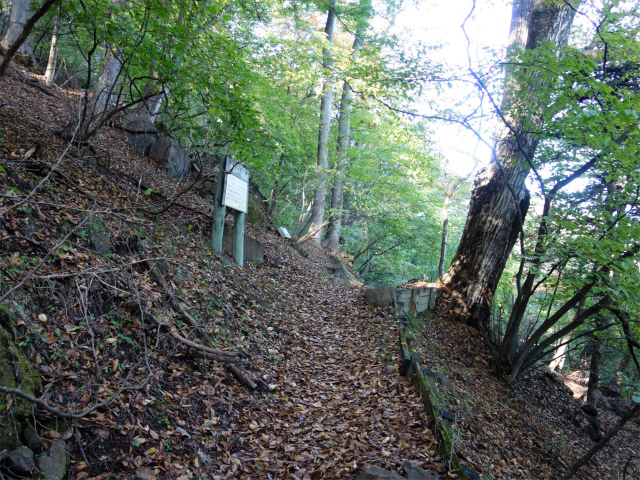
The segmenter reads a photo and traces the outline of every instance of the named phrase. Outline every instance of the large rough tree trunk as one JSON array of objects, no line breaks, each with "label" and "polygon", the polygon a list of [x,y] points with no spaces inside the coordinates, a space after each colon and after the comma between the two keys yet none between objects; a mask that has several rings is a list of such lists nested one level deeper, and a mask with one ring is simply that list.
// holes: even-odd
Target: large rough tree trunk
[{"label": "large rough tree trunk", "polygon": [[[539,140],[533,132],[539,130],[543,105],[538,104],[526,105],[526,114],[514,115],[510,114],[511,107],[529,101],[525,96],[536,84],[536,71],[530,71],[529,83],[525,88],[508,75],[506,82],[505,93],[501,107],[501,113],[508,124],[499,133],[491,163],[477,175],[473,187],[468,216],[459,247],[448,271],[443,277],[443,282],[451,291],[451,308],[459,319],[481,331],[486,326],[497,285],[520,231],[529,206],[529,195],[525,183]],[[552,42],[559,48],[566,46],[575,11],[563,2],[548,2],[544,0],[515,0],[513,7],[510,41],[512,46],[531,51],[546,42]]]},{"label": "large rough tree trunk", "polygon": [[[11,8],[8,28],[0,44],[3,50],[8,50],[18,39],[24,28],[27,21],[31,15],[31,0],[13,0]],[[27,56],[34,60],[30,37],[28,37],[20,46],[17,51],[18,54]]]},{"label": "large rough tree trunk", "polygon": [[117,81],[120,75],[122,65],[117,53],[111,51],[110,47],[106,47],[97,83],[94,97],[92,98],[90,115],[97,116],[105,112],[114,102],[116,94]]},{"label": "large rough tree trunk", "polygon": [[[325,74],[325,79],[323,85],[323,94],[321,100],[317,164],[319,170],[317,176],[317,185],[314,192],[313,204],[311,216],[311,223],[305,240],[309,240],[319,245],[321,242],[325,208],[327,171],[328,165],[328,142],[330,130],[331,111],[333,94],[333,83],[331,79],[331,69],[333,65],[332,51],[326,46],[323,50],[323,67]],[[334,40],[337,0],[333,0],[332,4],[329,8],[325,30],[328,44],[332,44]]]},{"label": "large rough tree trunk", "polygon": [[[116,45],[105,44],[103,52],[102,61],[94,94],[90,103],[89,114],[90,121],[103,114],[112,106],[117,97],[116,90],[122,67],[121,56]],[[114,7],[122,6],[123,0],[111,0]],[[111,18],[115,19],[115,11],[111,11]]]},{"label": "large rough tree trunk", "polygon": [[[348,148],[350,136],[350,125],[352,94],[352,88],[348,80],[344,81],[340,107],[340,111],[338,128],[337,157],[335,165],[335,177],[332,190],[330,207],[332,212],[330,216],[324,246],[335,254],[339,252],[339,242],[341,230],[342,211],[344,199],[344,168],[348,159]],[[362,44],[361,39],[364,33],[363,27],[356,32],[352,49],[352,65],[355,65]]]}]

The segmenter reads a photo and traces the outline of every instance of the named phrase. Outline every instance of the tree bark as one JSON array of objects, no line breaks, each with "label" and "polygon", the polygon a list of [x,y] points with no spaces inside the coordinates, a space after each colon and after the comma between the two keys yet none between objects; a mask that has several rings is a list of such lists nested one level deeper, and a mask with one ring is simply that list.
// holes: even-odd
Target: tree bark
[{"label": "tree bark", "polygon": [[[9,50],[13,44],[17,41],[25,26],[30,15],[31,5],[31,0],[13,0],[12,2],[8,28],[0,44],[3,50]],[[29,36],[25,41],[21,43],[16,53],[27,56],[33,59],[33,52]]]},{"label": "tree bark", "polygon": [[560,371],[562,370],[566,359],[566,352],[572,335],[565,335],[561,340],[559,345],[554,352],[554,356],[552,360],[549,365],[550,370],[553,372],[557,370]]},{"label": "tree bark", "polygon": [[[318,245],[321,243],[326,197],[326,188],[328,161],[328,141],[329,137],[333,91],[333,83],[331,79],[331,68],[333,64],[332,53],[329,47],[323,47],[323,69],[325,73],[325,79],[323,83],[323,94],[321,100],[317,163],[318,168],[317,179],[317,185],[314,191],[313,204],[311,216],[311,223],[309,229],[309,240]],[[333,0],[332,4],[329,8],[325,30],[328,43],[333,45],[336,17],[337,0]]]},{"label": "tree bark", "polygon": [[[450,308],[458,319],[480,330],[484,329],[487,325],[496,288],[508,258],[516,242],[529,206],[529,193],[526,188],[525,181],[531,169],[530,163],[535,155],[539,139],[534,133],[541,126],[543,105],[531,99],[527,114],[520,114],[517,118],[509,114],[510,107],[518,102],[522,103],[527,91],[535,90],[537,73],[531,70],[528,85],[518,85],[512,76],[508,75],[505,84],[505,94],[499,111],[505,124],[499,133],[491,163],[479,173],[474,182],[467,220],[458,249],[448,271],[442,278],[451,293]],[[514,2],[510,38],[512,46],[531,51],[545,42],[553,42],[559,48],[566,46],[575,11],[564,3],[541,0],[521,0]]]},{"label": "tree bark", "polygon": [[591,355],[589,374],[586,403],[595,405],[597,397],[597,391],[599,387],[599,381],[600,367],[604,358],[601,351],[601,340],[594,334],[590,342],[588,350]]},{"label": "tree bark", "polygon": [[274,222],[276,214],[275,215],[277,200],[279,193],[280,177],[280,173],[284,165],[284,160],[285,158],[284,153],[281,153],[279,161],[278,170],[275,176],[274,186],[271,192],[269,205],[269,209],[267,215],[267,220],[268,224],[272,224]]},{"label": "tree bark", "polygon": [[[122,66],[117,49],[114,45],[105,45],[102,57],[102,63],[99,73],[94,95],[90,103],[88,123],[87,126],[92,123],[94,119],[106,112],[112,105],[114,100],[114,96]],[[115,7],[122,5],[122,0],[111,0]],[[111,11],[111,18],[114,18],[115,12]]]},{"label": "tree bark", "polygon": [[54,23],[54,27],[52,33],[50,50],[48,62],[46,69],[45,76],[46,85],[50,87],[53,85],[54,80],[57,61],[58,51],[58,39],[59,31],[61,23],[61,19],[60,15],[56,15]]},{"label": "tree bark", "polygon": [[630,363],[632,359],[632,355],[626,352],[620,360],[616,369],[616,380],[614,383],[618,386],[622,386],[623,380],[623,376],[625,375]]},{"label": "tree bark", "polygon": [[0,64],[0,77],[2,77],[15,54],[28,39],[30,33],[37,22],[58,0],[46,0],[35,13],[27,20],[18,36],[11,46],[5,51],[3,60]]},{"label": "tree bark", "polygon": [[[344,167],[348,160],[348,148],[350,137],[350,125],[352,94],[352,88],[348,80],[345,80],[343,85],[338,126],[337,157],[335,165],[335,177],[333,185],[330,206],[331,210],[324,245],[331,253],[335,254],[339,252],[339,242],[341,230],[342,211],[344,200]],[[356,32],[352,48],[352,67],[356,64],[359,52],[362,44],[361,39],[364,33],[364,28],[361,28]]]},{"label": "tree bark", "polygon": [[446,252],[447,240],[448,234],[449,212],[449,206],[451,198],[450,192],[446,191],[445,194],[445,198],[443,208],[442,236],[441,242],[440,257],[438,267],[438,278],[442,277],[444,273],[444,267]]}]

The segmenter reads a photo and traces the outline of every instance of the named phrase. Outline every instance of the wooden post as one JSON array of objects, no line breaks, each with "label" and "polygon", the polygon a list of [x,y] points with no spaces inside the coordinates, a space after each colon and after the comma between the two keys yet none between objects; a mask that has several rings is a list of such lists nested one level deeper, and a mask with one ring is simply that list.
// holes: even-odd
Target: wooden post
[{"label": "wooden post", "polygon": [[244,237],[245,219],[246,213],[237,211],[234,214],[234,222],[233,245],[233,257],[237,263],[241,266],[243,266],[244,248]]},{"label": "wooden post", "polygon": [[417,312],[417,308],[418,294],[419,290],[417,289],[412,289],[411,292],[411,298],[410,302],[409,313],[414,314],[418,313]]},{"label": "wooden post", "polygon": [[214,203],[214,209],[212,230],[211,239],[211,246],[216,253],[221,254],[224,230],[224,219],[226,212],[226,208],[222,203],[224,185],[226,156],[224,155],[220,158],[218,178],[217,181],[215,198]]}]

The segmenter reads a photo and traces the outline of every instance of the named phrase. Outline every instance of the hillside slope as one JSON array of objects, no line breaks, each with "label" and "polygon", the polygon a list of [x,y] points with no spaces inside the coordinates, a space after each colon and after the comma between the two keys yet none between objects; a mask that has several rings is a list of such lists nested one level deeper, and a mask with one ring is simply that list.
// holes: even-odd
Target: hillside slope
[{"label": "hillside slope", "polygon": [[[265,264],[237,267],[226,254],[221,257],[209,250],[210,206],[197,194],[199,183],[177,199],[171,195],[198,179],[194,176],[181,185],[166,177],[152,162],[135,154],[121,131],[106,128],[93,143],[93,151],[79,154],[54,133],[70,123],[78,92],[50,89],[50,95],[28,83],[39,79],[27,72],[15,72],[1,86],[0,136],[2,145],[2,214],[7,227],[2,234],[2,292],[17,327],[17,338],[46,384],[42,399],[63,414],[79,414],[102,401],[107,404],[80,418],[63,419],[39,410],[33,427],[49,441],[62,438],[71,454],[71,478],[105,478],[111,475],[166,478],[345,478],[368,462],[391,467],[407,459],[428,464],[430,439],[409,381],[382,371],[393,359],[394,321],[366,306],[360,288],[348,288],[326,273],[329,262],[320,251],[304,259],[274,233],[258,232],[248,225],[248,233],[265,244]],[[204,329],[211,348],[234,357],[238,351],[240,372],[258,387],[254,390],[240,384],[222,364],[206,359],[195,345],[207,343],[176,309],[154,272],[159,272],[184,310]],[[154,192],[145,196],[137,180]],[[24,278],[22,288],[12,288]]]},{"label": "hillside slope", "polygon": [[[319,249],[304,259],[276,234],[247,226],[247,233],[265,245],[265,264],[238,267],[227,254],[218,257],[209,247],[211,206],[202,198],[202,178],[195,175],[181,183],[166,177],[153,162],[135,154],[123,131],[104,127],[90,150],[80,154],[55,133],[72,127],[79,92],[45,88],[36,75],[15,70],[0,83],[0,213],[4,227],[0,235],[0,296],[9,308],[15,325],[14,337],[43,380],[42,400],[62,416],[41,408],[28,419],[44,442],[35,453],[42,454],[60,440],[71,454],[68,478],[231,478],[280,479],[353,478],[365,464],[398,471],[405,459],[441,477],[444,473],[433,436],[411,382],[387,368],[398,362],[396,320],[384,311],[365,305],[363,287],[347,287],[327,273],[330,262]],[[452,392],[442,395],[458,418],[457,450],[486,478],[556,478],[565,465],[589,446],[585,433],[561,418],[574,400],[536,381],[521,393],[509,391],[491,372],[489,357],[476,333],[441,316],[425,323],[421,354],[431,369],[440,370],[452,380]],[[614,478],[637,445],[637,425],[633,425],[578,478]],[[212,357],[235,359],[239,378]],[[639,473],[632,464],[627,479]],[[7,398],[5,409],[10,412],[12,399]],[[14,447],[2,444],[0,454]]]}]

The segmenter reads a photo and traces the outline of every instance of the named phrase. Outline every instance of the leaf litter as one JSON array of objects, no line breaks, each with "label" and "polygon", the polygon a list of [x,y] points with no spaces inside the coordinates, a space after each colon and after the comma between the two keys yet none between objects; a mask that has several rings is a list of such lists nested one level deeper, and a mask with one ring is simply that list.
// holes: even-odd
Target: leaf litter
[{"label": "leaf litter", "polygon": [[[399,471],[404,459],[444,477],[434,438],[410,381],[395,374],[383,374],[384,367],[398,362],[396,324],[392,316],[364,304],[363,287],[346,287],[327,274],[327,258],[314,248],[305,260],[275,233],[247,226],[247,234],[265,244],[265,264],[237,267],[226,254],[218,256],[208,248],[211,207],[202,196],[206,189],[199,177],[191,176],[196,185],[171,205],[171,196],[185,187],[162,173],[150,159],[137,156],[121,131],[103,128],[86,155],[71,150],[48,180],[27,200],[23,200],[51,169],[67,144],[54,132],[71,122],[80,91],[53,89],[56,98],[27,91],[17,74],[0,83],[1,211],[23,202],[3,216],[0,263],[3,293],[37,266],[39,270],[8,298],[20,341],[46,385],[41,399],[65,412],[76,412],[113,398],[110,404],[76,420],[65,420],[39,410],[36,427],[47,443],[62,438],[71,454],[70,479],[140,478],[229,478],[284,479],[352,478],[365,464]],[[457,417],[456,447],[465,461],[489,478],[557,478],[562,463],[589,448],[588,440],[562,417],[571,404],[566,394],[534,381],[517,396],[493,375],[489,358],[476,333],[461,325],[437,319],[426,324],[421,353],[427,366],[451,376],[454,394],[441,394]],[[145,311],[184,337],[200,342],[191,326],[184,324],[145,265],[155,260],[179,302],[205,329],[213,348],[239,355],[238,365],[259,387],[254,391],[240,384],[225,368],[179,342],[144,315]],[[632,425],[578,477],[610,478],[629,452],[639,453],[637,427]],[[90,236],[97,231],[109,233],[110,254],[96,253]],[[45,256],[66,234],[71,236],[49,258]],[[40,77],[22,72],[34,82]],[[605,428],[614,421],[605,415]]]}]

